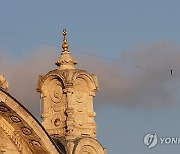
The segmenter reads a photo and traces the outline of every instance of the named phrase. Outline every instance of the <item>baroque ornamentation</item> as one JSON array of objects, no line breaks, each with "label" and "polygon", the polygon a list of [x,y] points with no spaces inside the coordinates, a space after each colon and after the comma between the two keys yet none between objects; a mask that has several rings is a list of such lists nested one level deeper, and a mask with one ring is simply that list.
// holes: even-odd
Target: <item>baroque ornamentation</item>
[{"label": "baroque ornamentation", "polygon": [[0,107],[0,111],[2,112],[6,112],[10,110],[6,107],[2,105]]},{"label": "baroque ornamentation", "polygon": [[[7,146],[3,149],[8,150],[4,153],[16,153],[30,154],[49,153],[58,154],[58,150],[54,145],[52,141],[42,127],[30,113],[18,102],[8,93],[3,89],[1,87],[0,92],[1,98],[0,105],[0,134],[4,133],[4,137],[7,137],[5,138],[1,138],[0,140],[0,144],[9,141],[4,145]],[[9,142],[13,144],[8,144]]]},{"label": "baroque ornamentation", "polygon": [[64,39],[63,39],[61,56],[56,63],[58,69],[51,71],[45,75],[39,78],[38,87],[37,89],[40,94],[43,95],[44,102],[43,111],[47,114],[43,118],[42,124],[50,135],[57,136],[61,140],[62,140],[66,150],[67,151],[63,153],[74,154],[105,154],[103,147],[97,142],[96,137],[96,124],[94,120],[95,114],[93,107],[93,98],[95,94],[98,89],[98,84],[97,77],[88,73],[84,70],[76,69],[74,65],[78,62],[70,56],[69,45],[66,38],[67,32],[66,30],[63,30]]},{"label": "baroque ornamentation", "polygon": [[32,132],[29,128],[25,127],[23,127],[22,130],[23,134],[27,135],[31,135],[32,133]]},{"label": "baroque ornamentation", "polygon": [[75,98],[78,102],[82,103],[81,102],[85,101],[86,95],[86,88],[83,82],[84,81],[78,80],[77,80],[74,85],[74,92]]},{"label": "baroque ornamentation", "polygon": [[99,142],[95,139],[91,138],[83,138],[81,139],[80,139],[76,146],[74,150],[74,154],[88,154],[86,153],[93,154],[106,154],[105,148],[104,150],[103,148]]},{"label": "baroque ornamentation", "polygon": [[61,83],[54,85],[52,85],[50,93],[50,96],[52,100],[54,103],[58,103],[61,102],[63,92],[62,87],[60,84]]},{"label": "baroque ornamentation", "polygon": [[33,146],[36,147],[41,147],[41,145],[38,141],[34,140],[31,141]]},{"label": "baroque ornamentation", "polygon": [[21,121],[17,116],[11,115],[13,116],[10,116],[11,121],[15,123],[21,122]]}]

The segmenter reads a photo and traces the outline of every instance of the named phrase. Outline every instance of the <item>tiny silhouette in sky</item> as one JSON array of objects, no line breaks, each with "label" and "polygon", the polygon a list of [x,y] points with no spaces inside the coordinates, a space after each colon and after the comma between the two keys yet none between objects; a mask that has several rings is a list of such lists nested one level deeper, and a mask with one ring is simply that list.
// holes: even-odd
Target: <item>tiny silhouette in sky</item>
[{"label": "tiny silhouette in sky", "polygon": [[170,75],[173,75],[173,70],[171,68],[170,73]]}]

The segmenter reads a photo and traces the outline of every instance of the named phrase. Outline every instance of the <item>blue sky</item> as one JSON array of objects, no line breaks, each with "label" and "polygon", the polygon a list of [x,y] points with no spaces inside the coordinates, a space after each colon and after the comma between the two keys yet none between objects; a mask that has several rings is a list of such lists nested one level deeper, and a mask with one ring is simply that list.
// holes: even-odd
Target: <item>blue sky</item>
[{"label": "blue sky", "polygon": [[[180,36],[180,12],[179,8],[180,4],[179,0],[153,0],[149,1],[145,0],[110,0],[87,1],[81,0],[71,1],[49,0],[37,1],[33,0],[29,1],[15,0],[17,1],[4,0],[0,0],[0,31],[1,71],[9,79],[12,92],[23,104],[37,116],[37,105],[34,98],[32,103],[36,105],[26,104],[27,98],[35,96],[24,93],[23,98],[20,96],[23,91],[23,86],[18,88],[18,93],[16,90],[17,85],[13,82],[19,83],[25,75],[21,75],[27,66],[30,74],[46,73],[52,69],[56,68],[53,64],[60,54],[62,38],[61,33],[63,28],[68,28],[68,39],[72,55],[79,60],[79,67],[87,70],[98,75],[100,84],[100,89],[95,100],[95,109],[97,113],[98,137],[103,146],[106,147],[109,154],[117,154],[121,153],[126,154],[136,153],[159,154],[179,153],[180,149],[180,145],[160,145],[153,149],[146,149],[143,143],[143,138],[146,133],[152,132],[156,132],[161,136],[180,136],[179,110],[180,74]],[[41,61],[44,57],[48,57],[45,62],[38,65],[39,69],[34,69],[32,63],[38,64],[37,60]],[[169,69],[174,69],[174,76],[169,75]],[[20,67],[24,65],[21,71],[12,66]],[[32,80],[26,81],[24,78],[23,82],[29,82]],[[114,59],[114,61],[108,60],[108,58]],[[106,58],[99,58],[97,56],[105,57]],[[82,52],[89,52],[86,54]]]}]

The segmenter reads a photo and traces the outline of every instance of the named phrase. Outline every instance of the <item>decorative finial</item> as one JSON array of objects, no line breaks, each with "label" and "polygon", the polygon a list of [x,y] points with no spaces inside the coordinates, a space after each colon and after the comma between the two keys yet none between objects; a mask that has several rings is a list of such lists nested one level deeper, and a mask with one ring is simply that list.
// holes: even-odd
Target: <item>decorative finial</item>
[{"label": "decorative finial", "polygon": [[66,36],[68,32],[67,33],[67,29],[63,29],[63,36],[65,37]]},{"label": "decorative finial", "polygon": [[66,38],[68,31],[67,33],[67,29],[63,29],[63,32],[62,32],[64,39],[63,37],[62,49],[63,49],[61,53],[61,56],[55,64],[59,67],[60,70],[65,69],[75,69],[74,65],[78,64],[77,63],[77,60],[71,57],[70,52],[68,49],[69,47],[69,43],[68,45],[67,38]]},{"label": "decorative finial", "polygon": [[62,33],[64,37],[62,45],[63,51],[63,52],[67,51],[65,52],[70,52],[68,51],[69,45],[67,41],[66,36],[68,32],[67,33],[67,29],[63,29],[63,33]]}]

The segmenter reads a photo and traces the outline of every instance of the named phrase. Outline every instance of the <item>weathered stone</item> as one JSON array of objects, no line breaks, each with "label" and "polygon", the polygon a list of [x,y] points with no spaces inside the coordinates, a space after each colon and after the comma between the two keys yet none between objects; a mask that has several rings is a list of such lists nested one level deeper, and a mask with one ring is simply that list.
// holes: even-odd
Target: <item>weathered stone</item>
[{"label": "weathered stone", "polygon": [[6,80],[3,75],[0,74],[0,87],[6,90],[8,89],[8,85],[9,85],[7,81]]}]

